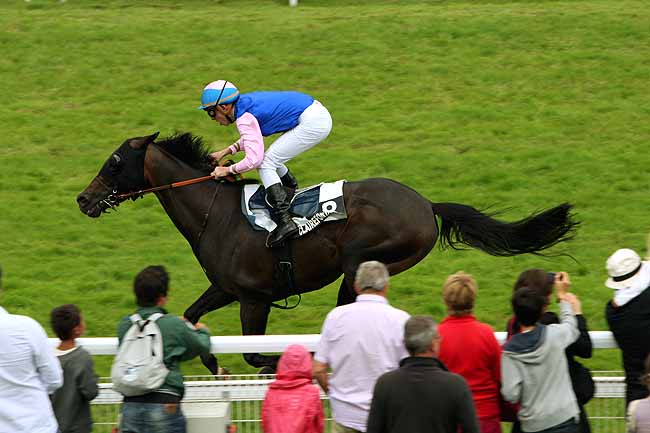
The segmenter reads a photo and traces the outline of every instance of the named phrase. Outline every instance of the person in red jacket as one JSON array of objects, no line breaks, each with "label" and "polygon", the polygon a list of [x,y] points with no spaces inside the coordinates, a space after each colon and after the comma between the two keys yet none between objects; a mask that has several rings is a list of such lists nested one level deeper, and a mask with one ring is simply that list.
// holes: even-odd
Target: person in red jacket
[{"label": "person in red jacket", "polygon": [[471,390],[478,418],[481,433],[501,433],[499,396],[501,372],[501,348],[494,335],[494,330],[488,325],[480,322],[472,315],[478,287],[476,281],[468,274],[459,272],[448,277],[443,287],[443,297],[449,314],[440,324],[438,328],[441,338],[439,358],[451,372],[456,373],[465,378]]},{"label": "person in red jacket", "polygon": [[290,345],[279,360],[277,367],[277,379],[270,384],[262,408],[262,428],[265,433],[322,433],[324,428],[324,418],[322,405],[320,399],[320,391],[318,387],[312,384],[312,360],[310,355],[302,345]]}]

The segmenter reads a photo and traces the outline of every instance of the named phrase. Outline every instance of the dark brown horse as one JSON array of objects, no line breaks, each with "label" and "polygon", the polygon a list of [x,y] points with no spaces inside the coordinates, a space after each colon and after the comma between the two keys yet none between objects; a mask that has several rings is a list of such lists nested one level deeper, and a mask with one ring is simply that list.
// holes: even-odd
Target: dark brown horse
[{"label": "dark brown horse", "polygon": [[[185,317],[195,323],[207,313],[239,300],[242,331],[244,335],[265,334],[271,303],[291,295],[317,290],[344,276],[338,294],[337,306],[355,300],[353,285],[356,268],[364,261],[377,260],[386,264],[391,275],[397,274],[415,265],[429,253],[440,235],[441,245],[455,248],[461,244],[480,249],[492,255],[503,256],[540,252],[560,242],[571,238],[578,223],[571,220],[569,204],[563,204],[513,223],[501,222],[469,206],[451,203],[432,203],[410,188],[392,180],[376,178],[344,183],[344,201],[349,216],[346,220],[331,222],[291,242],[294,260],[294,290],[276,289],[274,251],[265,247],[266,233],[252,230],[241,211],[242,182],[234,183],[208,181],[181,188],[155,192],[157,197],[174,224],[187,240],[205,271],[211,285],[185,312]],[[157,134],[129,139],[113,152],[89,185],[77,198],[80,210],[92,218],[120,203],[119,194],[171,183],[206,175],[211,170],[207,150],[198,138],[186,133],[155,142]],[[245,361],[256,367],[275,366],[278,357],[255,354],[244,354]],[[216,371],[216,359],[210,369]]]}]

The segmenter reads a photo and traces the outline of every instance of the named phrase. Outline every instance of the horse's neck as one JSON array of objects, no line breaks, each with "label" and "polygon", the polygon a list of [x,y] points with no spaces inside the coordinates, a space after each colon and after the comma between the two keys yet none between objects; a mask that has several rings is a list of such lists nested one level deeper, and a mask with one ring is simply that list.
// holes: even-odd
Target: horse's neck
[{"label": "horse's neck", "polygon": [[[211,206],[211,215],[218,211],[218,204],[211,204],[215,190],[215,184],[210,181],[189,186],[160,191],[155,194],[168,215],[177,228],[193,247],[206,222],[205,216]],[[160,150],[154,146],[149,146],[145,160],[145,175],[152,186],[164,185],[205,175]]]}]

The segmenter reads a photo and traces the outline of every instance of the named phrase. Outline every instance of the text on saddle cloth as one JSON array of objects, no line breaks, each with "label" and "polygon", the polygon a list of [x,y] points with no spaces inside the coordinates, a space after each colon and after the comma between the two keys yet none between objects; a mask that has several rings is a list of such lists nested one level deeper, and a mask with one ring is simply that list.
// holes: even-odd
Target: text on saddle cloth
[{"label": "text on saddle cloth", "polygon": [[[313,230],[323,222],[340,220],[348,218],[343,199],[343,185],[346,180],[340,180],[332,183],[323,183],[298,190],[292,200],[289,211],[299,228],[299,237]],[[270,232],[276,228],[276,223],[272,220],[269,207],[265,199],[266,193],[262,185],[250,184],[244,187],[242,194],[242,211],[244,215],[255,230],[264,230]]]}]

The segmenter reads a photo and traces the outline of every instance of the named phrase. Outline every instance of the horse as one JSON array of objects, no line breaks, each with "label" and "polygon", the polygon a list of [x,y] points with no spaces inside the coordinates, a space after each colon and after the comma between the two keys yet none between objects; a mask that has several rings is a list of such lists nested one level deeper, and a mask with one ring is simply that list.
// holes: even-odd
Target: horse
[{"label": "horse", "polygon": [[[241,196],[245,181],[228,182],[211,180],[174,189],[160,188],[154,192],[165,211],[192,248],[210,283],[207,289],[183,314],[191,322],[196,324],[202,315],[239,301],[242,335],[261,335],[265,333],[271,305],[282,299],[323,288],[343,275],[338,292],[337,306],[355,301],[354,279],[357,266],[365,261],[376,260],[385,264],[391,276],[415,266],[430,252],[438,240],[442,248],[460,249],[468,245],[495,256],[510,256],[528,253],[539,254],[558,243],[572,239],[579,222],[572,220],[572,204],[564,203],[511,223],[503,222],[470,206],[456,203],[433,203],[409,187],[393,180],[381,177],[343,183],[343,199],[348,215],[347,219],[324,223],[319,228],[289,242],[293,255],[293,283],[289,289],[277,287],[277,252],[265,247],[266,233],[252,229],[241,211]],[[188,133],[178,133],[157,141],[158,133],[127,139],[106,160],[96,176],[76,198],[80,211],[90,217],[96,218],[117,206],[129,196],[134,200],[144,189],[208,175],[212,168],[209,152],[201,138]],[[279,356],[248,353],[243,355],[246,362],[254,367],[274,369]],[[201,359],[214,375],[217,371],[217,359],[210,355]]]}]

